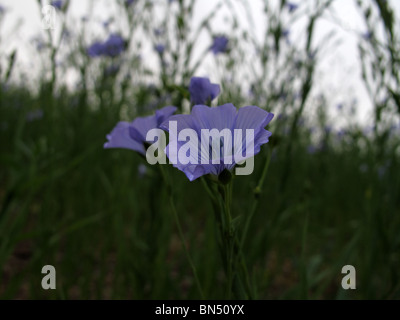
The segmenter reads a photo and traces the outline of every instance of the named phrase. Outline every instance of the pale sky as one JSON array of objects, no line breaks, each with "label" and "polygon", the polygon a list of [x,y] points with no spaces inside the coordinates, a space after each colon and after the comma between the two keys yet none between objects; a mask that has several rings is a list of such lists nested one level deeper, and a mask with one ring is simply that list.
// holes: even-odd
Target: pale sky
[{"label": "pale sky", "polygon": [[[318,84],[326,88],[325,92],[332,97],[331,106],[336,105],[344,101],[348,102],[354,98],[358,101],[359,118],[365,121],[369,119],[371,104],[368,98],[360,76],[359,53],[357,48],[358,40],[361,34],[367,31],[353,1],[349,0],[336,0],[330,12],[326,14],[318,24],[317,33],[317,41],[322,40],[330,30],[334,30],[342,41],[333,50],[332,54],[327,53],[327,58],[317,72]],[[0,58],[4,66],[4,57],[14,49],[18,49],[18,64],[20,68],[27,70],[35,70],[31,57],[33,52],[31,39],[41,34],[45,37],[45,32],[41,27],[41,13],[37,0],[0,0],[0,4],[6,9],[3,19],[0,34]],[[94,19],[90,23],[97,23],[100,31],[102,27],[101,22],[114,15],[115,9],[115,0],[96,0],[92,15]],[[254,19],[255,33],[258,37],[262,37],[263,29],[265,25],[261,0],[250,0],[251,8]],[[71,6],[68,13],[79,23],[81,17],[87,15],[91,0],[71,0]],[[216,4],[216,0],[199,0],[195,10],[197,22],[209,12]],[[200,71],[203,75],[212,72],[213,64],[208,60]],[[400,0],[391,0],[390,2],[395,11],[396,18],[400,16]],[[224,30],[225,23],[216,21],[212,27],[217,30],[226,31],[228,35],[230,30]],[[292,0],[291,2],[305,6],[313,0]],[[303,30],[291,30],[290,39],[295,42],[297,33]],[[238,14],[243,16],[242,21],[246,21],[243,11],[237,10]],[[300,29],[304,27],[300,21],[297,25]],[[200,41],[210,41],[206,38],[200,38]],[[165,0],[154,0],[156,4]],[[400,20],[396,19],[397,27]]]}]

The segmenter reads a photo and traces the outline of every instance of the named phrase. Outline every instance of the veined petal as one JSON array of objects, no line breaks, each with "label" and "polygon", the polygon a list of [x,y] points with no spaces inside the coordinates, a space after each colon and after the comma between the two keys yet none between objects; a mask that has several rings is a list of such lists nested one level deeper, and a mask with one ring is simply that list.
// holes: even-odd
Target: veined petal
[{"label": "veined petal", "polygon": [[200,132],[201,129],[218,129],[219,131],[226,128],[228,129],[232,129],[234,125],[237,114],[237,110],[233,104],[229,103],[216,107],[210,107],[203,105],[195,105],[192,110],[193,120],[195,122],[197,130]]},{"label": "veined petal", "polygon": [[[267,143],[271,133],[263,128],[272,120],[274,115],[256,106],[247,106],[239,109],[237,118],[236,120],[235,129],[241,130],[241,135],[234,136],[234,154],[240,158],[246,159],[259,153],[261,145]],[[249,134],[248,129],[253,130],[253,137],[246,136]]]},{"label": "veined petal", "polygon": [[274,116],[274,114],[266,111],[256,106],[247,106],[239,109],[237,118],[235,128],[240,129],[255,129],[255,136],[257,136],[258,132],[262,129],[271,121]]},{"label": "veined petal", "polygon": [[160,128],[167,131],[168,132],[170,132],[170,122],[175,121],[177,124],[177,133],[178,135],[181,130],[188,128],[194,128],[193,119],[191,115],[184,114],[181,114],[177,115],[173,115],[167,119],[167,120],[160,124]]},{"label": "veined petal", "polygon": [[158,125],[160,125],[162,123],[175,113],[177,109],[177,107],[173,106],[168,106],[156,111],[156,116]]},{"label": "veined petal", "polygon": [[130,125],[128,122],[119,122],[109,135],[107,135],[108,142],[104,143],[104,148],[121,148],[130,149],[138,152],[145,155],[145,150],[143,144],[139,142],[132,139],[129,133],[129,129]]},{"label": "veined petal", "polygon": [[158,127],[157,121],[156,117],[154,115],[150,116],[144,117],[139,117],[132,121],[130,126],[129,133],[132,139],[136,140],[139,142],[144,142],[146,138],[147,132],[152,129]]}]

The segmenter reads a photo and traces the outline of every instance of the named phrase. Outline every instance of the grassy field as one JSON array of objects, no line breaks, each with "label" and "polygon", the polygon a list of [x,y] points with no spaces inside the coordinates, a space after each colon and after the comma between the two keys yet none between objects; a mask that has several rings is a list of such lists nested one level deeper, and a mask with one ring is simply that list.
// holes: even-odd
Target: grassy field
[{"label": "grassy field", "polygon": [[[137,153],[130,150],[103,148],[107,135],[118,121],[150,114],[166,105],[175,105],[182,111],[189,98],[187,88],[195,70],[184,63],[192,40],[179,37],[190,20],[190,2],[178,1],[171,3],[186,10],[176,12],[180,55],[175,61],[171,48],[171,66],[160,71],[154,85],[147,86],[145,73],[134,58],[123,62],[114,76],[103,72],[111,63],[117,63],[121,57],[90,59],[82,47],[74,54],[83,56],[85,62],[67,62],[81,72],[81,87],[72,91],[62,84],[62,70],[45,65],[51,77],[43,77],[37,89],[10,81],[3,67],[0,101],[0,299],[202,299],[182,243],[174,214],[178,215],[187,250],[195,268],[205,299],[225,299],[227,278],[218,245],[218,228],[209,196],[200,180],[190,182],[183,173],[169,165],[162,166],[169,179],[169,185],[165,183],[160,166],[151,166]],[[250,97],[237,88],[237,82],[220,81],[222,91],[217,104],[232,103],[236,106],[256,105],[276,114],[267,128],[273,135],[255,158],[254,174],[233,177],[232,214],[239,236],[243,231],[250,213],[254,211],[242,250],[248,273],[248,282],[254,299],[400,299],[400,193],[399,128],[386,119],[399,119],[396,104],[400,87],[391,85],[398,75],[393,67],[391,81],[374,83],[374,90],[389,93],[384,105],[374,101],[374,128],[369,131],[354,121],[341,131],[331,129],[332,121],[326,113],[326,100],[312,100],[310,92],[314,86],[313,69],[319,60],[305,58],[296,70],[290,67],[296,64],[292,51],[275,48],[287,65],[280,72],[294,76],[293,84],[282,81],[275,90],[267,90],[267,83],[257,82]],[[372,53],[364,64],[366,69],[378,61],[376,50],[386,50],[385,59],[397,67],[399,59],[388,54],[400,44],[394,35],[390,46],[366,44]],[[41,286],[43,265],[53,265],[57,272],[57,290],[43,290]],[[236,75],[235,62],[241,59],[233,46],[219,66],[228,76]],[[344,290],[341,285],[345,264],[356,268],[357,290]],[[312,36],[312,26],[322,8],[316,7],[305,36]],[[61,49],[50,46],[42,55],[63,54]],[[130,14],[128,21],[136,25],[149,23]],[[340,112],[344,117],[352,118],[348,102]],[[268,59],[259,58],[268,73],[272,53]],[[128,69],[138,76],[132,80],[123,74]],[[284,45],[274,31],[268,30],[270,37]],[[383,1],[370,1],[371,8],[379,8]],[[144,5],[143,20],[151,10]],[[260,179],[269,160],[265,180]],[[380,17],[380,22],[389,28],[384,17]]]}]

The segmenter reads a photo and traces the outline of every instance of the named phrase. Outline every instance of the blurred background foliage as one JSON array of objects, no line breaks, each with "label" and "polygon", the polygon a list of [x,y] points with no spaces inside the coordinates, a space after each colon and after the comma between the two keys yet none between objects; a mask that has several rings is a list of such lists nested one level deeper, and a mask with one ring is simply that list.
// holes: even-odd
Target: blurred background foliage
[{"label": "blurred background foliage", "polygon": [[[188,87],[191,76],[197,75],[207,56],[215,60],[215,80],[223,88],[217,104],[232,102],[237,106],[256,105],[276,114],[268,129],[274,135],[255,160],[255,170],[252,175],[235,177],[233,216],[243,218],[257,200],[257,209],[244,250],[257,299],[400,299],[400,208],[399,117],[400,111],[399,22],[387,0],[368,0],[355,2],[368,31],[358,37],[362,85],[366,86],[373,109],[372,124],[366,125],[357,120],[355,103],[350,99],[336,106],[336,117],[328,109],[327,93],[330,88],[318,87],[316,69],[340,39],[332,33],[316,41],[315,34],[318,22],[335,0],[322,0],[293,3],[288,1],[261,1],[267,23],[262,41],[255,36],[256,25],[245,0],[215,1],[213,11],[193,26],[196,0],[118,1],[119,15],[103,22],[103,32],[96,34],[90,29],[92,17],[82,17],[78,30],[69,12],[70,1],[54,1],[59,20],[58,32],[41,30],[31,54],[38,58],[39,82],[33,81],[18,71],[18,48],[9,54],[1,53],[0,98],[0,297],[4,299],[199,299],[191,271],[182,249],[159,171],[134,152],[126,150],[103,150],[105,137],[118,121],[146,115],[163,106],[176,105],[182,113],[190,110]],[[167,170],[173,178],[173,193],[190,253],[197,268],[206,299],[217,299],[224,296],[224,278],[217,246],[211,205],[199,181],[190,183],[182,173],[168,166]],[[57,290],[41,289],[41,267],[48,263],[57,269]],[[341,289],[341,267],[354,264],[357,272],[357,290]],[[212,29],[212,22],[223,8],[228,9],[229,33],[221,33]],[[272,153],[270,168],[262,190],[255,189],[268,153]],[[305,27],[292,46],[288,37],[297,19],[304,19]],[[246,14],[250,28],[243,28],[236,12],[238,3]],[[226,37],[227,45],[211,52],[210,47],[218,37]],[[202,49],[198,44],[199,35],[208,35],[210,43]],[[111,30],[109,25],[117,19],[122,30]],[[142,53],[147,45],[154,51],[154,58]],[[0,23],[5,19],[8,10],[2,5]],[[75,83],[71,86],[68,75],[73,71]],[[153,68],[142,62],[151,58]],[[38,0],[38,9],[45,4]]]}]

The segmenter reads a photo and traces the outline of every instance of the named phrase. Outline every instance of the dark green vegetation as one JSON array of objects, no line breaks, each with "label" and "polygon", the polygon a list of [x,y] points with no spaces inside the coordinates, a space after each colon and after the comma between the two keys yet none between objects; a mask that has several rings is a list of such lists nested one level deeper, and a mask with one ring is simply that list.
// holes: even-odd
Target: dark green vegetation
[{"label": "dark green vegetation", "polygon": [[[181,10],[171,19],[176,43],[169,48],[170,66],[163,69],[153,88],[146,85],[146,73],[134,58],[123,63],[115,76],[101,72],[112,62],[105,58],[92,62],[79,47],[70,52],[84,57],[84,62],[70,58],[71,67],[81,71],[81,87],[71,92],[62,83],[62,73],[49,66],[50,78],[43,77],[37,92],[9,81],[13,58],[1,74],[2,88],[0,92],[0,297],[30,299],[171,299],[200,298],[176,229],[167,190],[158,167],[149,166],[136,152],[125,150],[103,150],[105,137],[122,117],[132,119],[168,104],[182,108],[183,100],[188,98],[187,87],[197,65],[186,64],[196,38],[187,37],[192,6],[176,0]],[[222,89],[219,104],[231,102],[238,106],[253,104],[275,113],[275,118],[267,128],[274,135],[255,160],[255,170],[252,175],[234,177],[233,212],[240,233],[247,215],[258,200],[257,206],[243,250],[257,299],[400,299],[400,191],[399,130],[390,121],[399,116],[399,41],[393,28],[393,18],[385,1],[365,1],[361,6],[368,26],[374,14],[385,29],[384,39],[360,39],[360,49],[364,54],[364,80],[369,86],[374,107],[374,127],[368,132],[354,121],[339,133],[329,127],[334,122],[327,116],[325,99],[313,100],[310,93],[314,85],[314,68],[321,58],[311,44],[314,24],[331,3],[327,1],[309,12],[304,38],[309,40],[302,49],[283,49],[281,16],[270,22],[259,58],[262,74],[254,74],[253,94],[249,97],[239,85],[251,86],[249,81],[220,82]],[[216,241],[216,229],[211,203],[200,181],[189,182],[183,173],[168,165],[167,170],[172,180],[172,193],[184,234],[206,298],[219,299],[225,296],[225,279]],[[234,45],[218,66],[234,79],[241,56]],[[49,263],[57,269],[57,289],[45,291],[41,287],[41,268]],[[350,264],[357,270],[357,290],[341,289],[341,267]],[[135,11],[144,10],[143,17],[128,15],[129,23],[147,26],[146,17],[152,9],[138,3]],[[266,77],[278,71],[271,69],[277,56],[285,61],[271,88]],[[269,152],[272,156],[267,176],[261,188],[256,188]],[[252,42],[234,28],[231,41]],[[43,55],[54,56],[60,48],[51,46]],[[345,103],[342,114],[350,119],[350,103]],[[133,81],[124,76],[127,69],[135,76]],[[289,76],[296,80],[296,84],[286,80]],[[200,28],[211,32],[207,24]],[[383,94],[387,100],[377,100]]]}]

